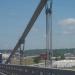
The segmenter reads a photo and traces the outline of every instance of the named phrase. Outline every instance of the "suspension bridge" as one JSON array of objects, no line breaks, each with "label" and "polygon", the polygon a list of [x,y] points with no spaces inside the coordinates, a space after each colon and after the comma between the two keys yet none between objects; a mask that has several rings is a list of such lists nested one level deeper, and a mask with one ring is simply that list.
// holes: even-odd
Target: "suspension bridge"
[{"label": "suspension bridge", "polygon": [[[52,45],[52,0],[40,0],[40,2],[37,7],[28,24],[22,35],[18,41],[16,45],[8,58],[4,64],[0,64],[0,75],[75,75],[75,71],[69,70],[60,69],[54,68],[52,66],[52,61],[51,57],[53,56]],[[49,62],[45,61],[45,67],[41,68],[43,67],[28,66],[24,65],[23,66],[21,62],[22,60],[23,54],[25,43],[26,38],[27,36],[34,24],[41,12],[44,7],[45,7],[46,11],[45,9],[46,15],[46,46],[47,52],[46,50],[47,56],[47,60],[49,60]],[[11,63],[11,61],[15,54],[17,50],[20,50],[20,65],[16,65]],[[47,67],[47,64],[51,65],[49,66],[51,67]]]}]

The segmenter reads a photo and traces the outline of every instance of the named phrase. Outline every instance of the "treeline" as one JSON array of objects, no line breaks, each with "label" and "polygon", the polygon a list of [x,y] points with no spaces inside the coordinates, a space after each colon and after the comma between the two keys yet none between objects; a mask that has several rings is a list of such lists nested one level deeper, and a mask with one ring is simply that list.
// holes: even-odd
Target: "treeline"
[{"label": "treeline", "polygon": [[[66,53],[70,53],[75,54],[75,48],[66,49],[68,48],[64,49],[53,49],[53,56],[60,56]],[[24,52],[23,52],[25,56],[32,56],[41,54],[46,52],[46,49],[33,49],[31,50],[24,50]],[[0,53],[11,53],[13,51],[11,50],[0,50]],[[19,52],[19,51],[18,50],[18,52]]]},{"label": "treeline", "polygon": [[57,49],[53,50],[53,55],[56,56],[60,56],[65,54],[66,53],[70,53],[75,54],[75,48],[71,48],[69,49]]}]

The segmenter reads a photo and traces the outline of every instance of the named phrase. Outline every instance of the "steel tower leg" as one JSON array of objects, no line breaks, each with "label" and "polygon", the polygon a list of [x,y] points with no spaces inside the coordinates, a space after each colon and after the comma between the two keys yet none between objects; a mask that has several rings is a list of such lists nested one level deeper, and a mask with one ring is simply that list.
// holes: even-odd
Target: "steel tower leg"
[{"label": "steel tower leg", "polygon": [[50,64],[51,69],[52,67],[52,58],[53,54],[52,47],[52,0],[48,0],[47,4],[46,5],[46,45],[47,53],[46,51],[47,55],[47,62],[46,60],[45,64],[47,68]]},{"label": "steel tower leg", "polygon": [[23,64],[24,53],[25,41],[24,39],[23,44],[21,44],[20,49],[20,65],[24,65]]},{"label": "steel tower leg", "polygon": [[22,65],[22,58],[21,55],[22,57],[22,52],[21,47],[20,45],[20,65]]}]

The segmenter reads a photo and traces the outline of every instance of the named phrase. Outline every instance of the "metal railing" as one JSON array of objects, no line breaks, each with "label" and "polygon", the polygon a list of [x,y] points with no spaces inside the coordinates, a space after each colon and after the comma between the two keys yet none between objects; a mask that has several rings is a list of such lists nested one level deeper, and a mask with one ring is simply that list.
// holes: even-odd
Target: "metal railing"
[{"label": "metal railing", "polygon": [[6,74],[5,74],[1,72],[0,71],[0,75],[8,75]]},{"label": "metal railing", "polygon": [[1,72],[7,75],[75,75],[75,71],[69,70],[53,69],[47,68],[45,68],[34,67],[28,66],[24,66],[16,65],[12,65],[0,64],[0,72]]}]

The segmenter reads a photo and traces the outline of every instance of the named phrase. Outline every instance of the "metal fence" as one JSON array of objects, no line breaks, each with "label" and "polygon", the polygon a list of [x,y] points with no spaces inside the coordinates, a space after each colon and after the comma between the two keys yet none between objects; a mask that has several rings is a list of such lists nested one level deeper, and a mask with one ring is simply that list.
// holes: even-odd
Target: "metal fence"
[{"label": "metal fence", "polygon": [[69,70],[53,69],[45,68],[34,67],[28,66],[12,65],[0,64],[0,72],[1,72],[7,75],[75,75],[75,71]]}]

